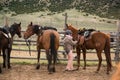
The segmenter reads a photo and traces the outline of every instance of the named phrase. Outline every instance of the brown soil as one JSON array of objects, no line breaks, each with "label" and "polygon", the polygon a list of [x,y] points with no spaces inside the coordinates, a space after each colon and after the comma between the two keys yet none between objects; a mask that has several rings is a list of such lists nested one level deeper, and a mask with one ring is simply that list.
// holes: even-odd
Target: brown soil
[{"label": "brown soil", "polygon": [[50,74],[48,74],[47,67],[47,65],[41,65],[41,68],[38,70],[35,69],[35,65],[33,64],[29,65],[31,64],[27,65],[21,64],[12,64],[12,69],[3,69],[3,72],[4,73],[0,74],[0,80],[109,80],[111,76],[115,70],[115,68],[113,68],[113,70],[108,76],[106,73],[106,66],[101,66],[101,71],[100,69],[99,73],[95,73],[95,69],[96,71],[97,66],[90,66],[86,68],[88,69],[84,70],[81,67],[80,70],[76,71],[72,71],[66,72],[62,71],[64,70],[66,65],[61,64],[57,64],[56,69],[56,73]]}]

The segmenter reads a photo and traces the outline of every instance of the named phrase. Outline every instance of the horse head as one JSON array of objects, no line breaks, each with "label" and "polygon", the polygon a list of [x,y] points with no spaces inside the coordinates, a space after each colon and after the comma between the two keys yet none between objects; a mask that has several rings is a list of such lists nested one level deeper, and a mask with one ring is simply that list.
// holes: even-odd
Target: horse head
[{"label": "horse head", "polygon": [[11,35],[14,36],[16,33],[20,39],[22,37],[21,32],[21,22],[19,23],[15,23],[11,25],[10,30]]},{"label": "horse head", "polygon": [[78,29],[74,27],[70,24],[66,24],[66,28],[63,30],[67,31],[65,30],[71,30],[72,32],[73,39],[76,40],[78,39]]},{"label": "horse head", "polygon": [[27,39],[31,36],[35,34],[39,35],[42,31],[42,27],[38,25],[33,25],[32,21],[27,27],[26,31],[24,33],[24,39]]}]

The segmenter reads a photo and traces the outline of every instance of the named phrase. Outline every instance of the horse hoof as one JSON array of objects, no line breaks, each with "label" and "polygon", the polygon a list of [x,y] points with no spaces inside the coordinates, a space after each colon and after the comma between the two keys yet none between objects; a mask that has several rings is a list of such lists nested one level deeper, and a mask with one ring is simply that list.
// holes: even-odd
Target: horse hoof
[{"label": "horse hoof", "polygon": [[11,66],[8,66],[8,69],[11,69]]},{"label": "horse hoof", "polygon": [[0,73],[2,73],[2,70],[0,68]]},{"label": "horse hoof", "polygon": [[40,67],[40,65],[38,65],[37,64],[36,69],[39,69]]},{"label": "horse hoof", "polygon": [[85,69],[87,68],[83,67],[84,70],[87,70]]},{"label": "horse hoof", "polygon": [[3,65],[3,68],[5,68],[7,67]]},{"label": "horse hoof", "polygon": [[79,70],[79,68],[76,68],[76,70]]},{"label": "horse hoof", "polygon": [[98,73],[100,71],[95,71],[95,73]]},{"label": "horse hoof", "polygon": [[108,75],[109,75],[109,72],[105,73]]},{"label": "horse hoof", "polygon": [[55,72],[56,72],[55,68],[53,68],[52,71]]},{"label": "horse hoof", "polygon": [[53,74],[53,72],[49,72],[49,74]]}]

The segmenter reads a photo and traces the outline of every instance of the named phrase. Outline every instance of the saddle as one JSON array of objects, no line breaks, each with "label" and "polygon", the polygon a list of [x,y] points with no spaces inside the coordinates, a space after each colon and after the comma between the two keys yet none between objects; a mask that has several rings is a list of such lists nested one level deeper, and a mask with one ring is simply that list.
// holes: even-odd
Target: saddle
[{"label": "saddle", "polygon": [[0,32],[1,30],[3,34],[6,38],[11,38],[11,35],[9,31],[9,28],[3,27],[4,28],[0,28]]},{"label": "saddle", "polygon": [[3,27],[5,28],[0,28],[0,30],[4,36],[8,39],[9,46],[7,47],[11,47],[11,42],[10,44],[11,40],[10,42],[11,36],[11,35],[8,29],[10,28]]},{"label": "saddle", "polygon": [[85,41],[89,40],[92,32],[97,30],[93,29],[86,29],[84,28],[81,30],[82,29],[78,30],[78,34],[81,36],[80,39],[80,45],[84,44]]}]

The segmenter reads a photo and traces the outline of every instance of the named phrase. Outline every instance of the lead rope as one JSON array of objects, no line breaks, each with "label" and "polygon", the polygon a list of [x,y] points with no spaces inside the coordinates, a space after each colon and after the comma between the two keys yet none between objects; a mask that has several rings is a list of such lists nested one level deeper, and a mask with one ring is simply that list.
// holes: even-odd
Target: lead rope
[{"label": "lead rope", "polygon": [[31,55],[31,47],[30,49],[31,41],[26,39],[25,38],[26,45],[28,46],[29,52],[30,57]]}]

